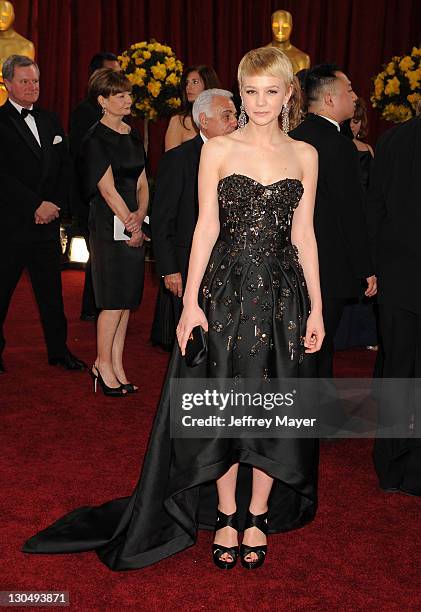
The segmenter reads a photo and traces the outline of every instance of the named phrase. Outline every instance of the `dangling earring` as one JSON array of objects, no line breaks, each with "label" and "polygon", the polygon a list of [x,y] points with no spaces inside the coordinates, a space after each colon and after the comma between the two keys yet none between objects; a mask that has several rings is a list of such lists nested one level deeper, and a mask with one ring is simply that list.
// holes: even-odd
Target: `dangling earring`
[{"label": "dangling earring", "polygon": [[106,114],[106,110],[105,107],[102,107],[102,114],[105,115]]},{"label": "dangling earring", "polygon": [[237,124],[239,129],[240,129],[244,128],[247,123],[248,119],[247,115],[244,108],[243,102],[241,102],[240,111],[240,115],[239,115]]},{"label": "dangling earring", "polygon": [[281,115],[282,130],[284,134],[288,134],[290,128],[289,121],[289,109],[288,105],[284,104],[283,104],[282,108]]}]

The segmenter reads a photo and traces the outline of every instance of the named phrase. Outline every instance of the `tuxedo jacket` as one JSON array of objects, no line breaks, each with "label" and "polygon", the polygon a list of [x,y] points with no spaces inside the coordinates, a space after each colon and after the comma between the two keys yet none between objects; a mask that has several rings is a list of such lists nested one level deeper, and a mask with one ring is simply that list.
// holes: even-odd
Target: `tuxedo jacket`
[{"label": "tuxedo jacket", "polygon": [[87,98],[79,103],[72,112],[70,118],[69,137],[70,151],[73,158],[76,159],[79,153],[81,146],[83,140],[90,127],[100,120],[102,115],[101,110],[98,104],[94,104],[89,98]]},{"label": "tuxedo jacket", "polygon": [[70,162],[65,135],[58,118],[55,114],[41,109],[36,109],[35,119],[41,143],[41,147],[23,118],[10,102],[6,102],[0,109],[0,183],[1,187],[0,202],[0,219],[2,231],[2,241],[11,242],[59,240],[59,219],[44,225],[35,225],[34,212],[44,200],[52,202],[61,208],[63,214],[67,205],[68,187],[70,175]]},{"label": "tuxedo jacket", "polygon": [[339,133],[335,125],[320,116],[309,114],[305,120],[289,134],[293,138],[307,142],[317,149],[319,157],[319,169],[314,218],[314,226],[318,249],[321,287],[323,296],[329,298],[349,298],[361,295],[364,284],[363,280],[375,273],[370,253],[366,219],[364,213],[364,197],[358,153],[355,146],[351,140]]},{"label": "tuxedo jacket", "polygon": [[77,218],[80,228],[86,232],[88,227],[89,205],[89,201],[84,197],[82,187],[82,180],[79,174],[77,162],[82,143],[88,131],[93,125],[99,121],[102,115],[99,105],[94,103],[88,98],[78,104],[72,112],[70,118],[69,139],[70,151],[73,163],[73,170],[70,201],[72,214]]},{"label": "tuxedo jacket", "polygon": [[384,304],[421,314],[421,285],[420,281],[421,267],[421,141],[421,117],[416,117],[389,130],[379,139],[373,163],[367,202],[367,214],[378,278],[378,302]]},{"label": "tuxedo jacket", "polygon": [[194,138],[165,153],[161,159],[158,169],[155,193],[151,216],[151,224],[152,238],[157,270],[160,275],[165,275],[178,272],[185,278],[187,273],[188,258],[198,214],[198,188],[197,184],[200,154],[203,143],[200,133]]}]

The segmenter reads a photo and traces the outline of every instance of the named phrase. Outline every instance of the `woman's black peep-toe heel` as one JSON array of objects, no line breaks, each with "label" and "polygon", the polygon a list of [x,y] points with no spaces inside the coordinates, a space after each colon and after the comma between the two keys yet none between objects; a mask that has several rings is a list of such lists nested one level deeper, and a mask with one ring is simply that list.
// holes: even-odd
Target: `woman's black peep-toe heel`
[{"label": "woman's black peep-toe heel", "polygon": [[[263,565],[267,552],[267,545],[254,546],[250,546],[242,544],[240,548],[241,565],[247,569],[257,569]],[[268,513],[257,515],[253,515],[248,510],[245,527],[245,530],[252,527],[256,527],[266,535],[268,531],[267,519]],[[245,559],[250,553],[255,553],[257,557],[256,561],[249,561]]]},{"label": "woman's black peep-toe heel", "polygon": [[[233,547],[228,547],[218,544],[213,544],[213,561],[218,568],[227,570],[231,569],[236,565],[239,553],[239,549],[238,545]],[[239,529],[238,522],[238,517],[236,512],[230,515],[227,515],[218,510],[215,532],[225,527],[230,527],[236,530],[238,534]],[[225,554],[230,556],[232,560],[222,560],[221,557]]]},{"label": "woman's black peep-toe heel", "polygon": [[113,387],[109,387],[104,381],[97,367],[93,365],[90,371],[90,374],[93,380],[94,384],[94,393],[96,393],[98,384],[98,382],[100,386],[104,395],[114,397],[124,397],[127,393],[123,389],[121,385],[115,388]]},{"label": "woman's black peep-toe heel", "polygon": [[122,383],[119,381],[118,381],[123,389],[130,394],[139,392],[138,391],[138,387],[137,387],[132,383]]}]

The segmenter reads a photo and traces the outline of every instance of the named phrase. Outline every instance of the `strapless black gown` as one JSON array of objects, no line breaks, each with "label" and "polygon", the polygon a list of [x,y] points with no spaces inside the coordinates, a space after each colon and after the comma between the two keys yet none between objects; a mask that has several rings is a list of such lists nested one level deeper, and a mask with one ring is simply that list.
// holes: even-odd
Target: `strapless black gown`
[{"label": "strapless black gown", "polygon": [[290,238],[292,217],[304,191],[300,180],[287,179],[265,186],[245,176],[233,174],[221,180],[218,187],[221,231],[210,258],[202,285],[203,305],[209,324],[207,360],[195,368],[188,369],[176,346],[171,359],[139,482],[131,497],[114,500],[98,507],[76,509],[27,541],[22,550],[29,553],[70,553],[95,550],[102,561],[113,570],[137,569],[151,564],[194,544],[199,528],[214,529],[217,505],[215,481],[234,463],[241,462],[236,490],[240,520],[243,524],[250,497],[251,465],[262,469],[275,479],[269,500],[269,533],[282,532],[303,526],[315,517],[317,501],[318,443],[312,439],[170,439],[170,382],[172,378],[211,377],[226,378],[309,377],[313,375],[314,355],[305,355],[302,339],[309,310],[309,300],[302,270]]}]

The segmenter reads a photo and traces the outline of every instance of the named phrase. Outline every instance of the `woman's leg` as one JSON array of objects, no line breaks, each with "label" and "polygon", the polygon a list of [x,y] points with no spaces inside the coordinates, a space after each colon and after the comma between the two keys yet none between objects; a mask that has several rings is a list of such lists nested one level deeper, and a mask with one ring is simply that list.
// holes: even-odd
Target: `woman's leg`
[{"label": "woman's leg", "polygon": [[[236,509],[236,500],[235,496],[238,467],[238,463],[231,466],[227,472],[216,481],[218,496],[218,510],[228,515],[235,513]],[[238,534],[232,527],[224,527],[215,533],[214,543],[229,547],[233,547],[238,545]],[[221,561],[232,561],[232,556],[225,552],[221,557]]]},{"label": "woman's leg", "polygon": [[116,377],[113,366],[113,346],[121,318],[124,311],[120,310],[102,310],[99,315],[97,323],[97,357],[95,361],[95,366],[99,371],[106,385],[112,387],[116,388],[120,386],[119,382]]},{"label": "woman's leg", "polygon": [[116,331],[112,348],[112,362],[115,375],[120,382],[120,383],[125,384],[129,383],[124,370],[123,361],[123,354],[128,323],[130,314],[130,310],[126,309],[122,311],[122,315]]},{"label": "woman's leg", "polygon": [[[252,495],[249,508],[250,513],[254,515],[264,514],[268,509],[268,499],[273,483],[273,478],[269,476],[264,472],[257,468],[253,468],[253,474]],[[244,533],[243,544],[250,546],[256,546],[265,545],[267,540],[266,535],[256,527],[247,528]],[[245,561],[257,561],[257,555],[253,552],[245,557]]]}]

